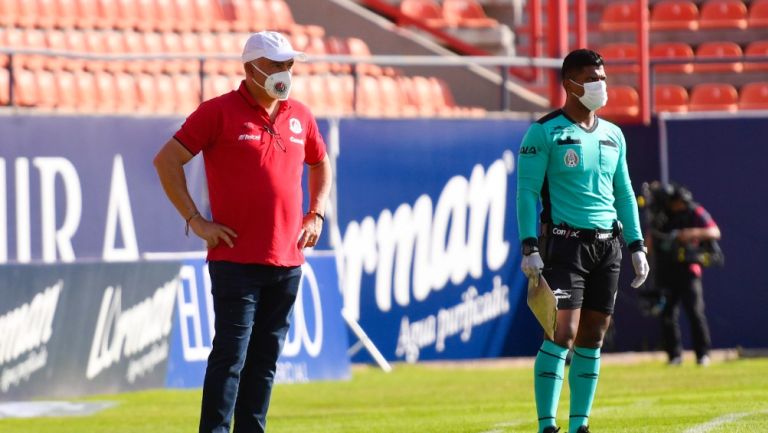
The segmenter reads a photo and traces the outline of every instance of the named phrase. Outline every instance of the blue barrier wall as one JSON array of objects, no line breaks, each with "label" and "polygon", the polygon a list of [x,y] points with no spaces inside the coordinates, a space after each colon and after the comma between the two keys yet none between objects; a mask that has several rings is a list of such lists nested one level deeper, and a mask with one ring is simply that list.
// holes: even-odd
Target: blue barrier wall
[{"label": "blue barrier wall", "polygon": [[[516,228],[514,223],[515,155],[528,122],[496,120],[350,120],[339,122],[340,154],[337,162],[339,230],[335,245],[343,245],[345,302],[389,359],[470,358],[534,353],[540,334],[523,301]],[[200,250],[200,241],[182,236],[183,223],[164,197],[151,164],[152,156],[182,122],[178,118],[58,117],[10,115],[0,117],[0,263],[21,260],[60,262],[69,260],[122,259],[153,252]],[[765,120],[676,121],[669,124],[672,178],[688,184],[722,226],[727,267],[705,271],[706,294],[715,347],[766,347],[766,340],[758,331],[766,327],[757,308],[765,302],[765,276],[758,271],[767,232],[752,228],[746,210],[765,208],[765,184],[760,177],[758,138]],[[630,266],[625,260],[614,331],[608,347],[614,350],[637,350],[658,347],[658,321],[639,315],[635,292],[629,289]],[[657,128],[626,127],[630,170],[636,190],[641,182],[658,178]],[[187,172],[196,198],[204,197],[201,164],[196,160]],[[319,125],[326,136],[331,124],[322,120]]]}]

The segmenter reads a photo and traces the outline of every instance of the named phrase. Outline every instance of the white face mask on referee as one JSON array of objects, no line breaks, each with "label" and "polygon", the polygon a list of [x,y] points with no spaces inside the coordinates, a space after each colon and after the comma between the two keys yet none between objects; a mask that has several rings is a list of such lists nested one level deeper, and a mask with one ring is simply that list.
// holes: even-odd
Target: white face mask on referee
[{"label": "white face mask on referee", "polygon": [[600,80],[592,82],[587,82],[582,85],[571,79],[569,80],[573,83],[584,88],[584,94],[580,96],[574,94],[585,107],[591,111],[594,111],[606,105],[608,100],[607,87],[605,80]]}]

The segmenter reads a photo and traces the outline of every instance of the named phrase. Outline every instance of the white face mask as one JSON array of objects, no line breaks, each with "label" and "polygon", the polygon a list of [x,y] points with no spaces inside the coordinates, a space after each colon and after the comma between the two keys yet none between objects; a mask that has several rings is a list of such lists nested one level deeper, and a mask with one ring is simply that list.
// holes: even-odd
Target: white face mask
[{"label": "white face mask", "polygon": [[591,111],[594,111],[606,105],[608,100],[606,81],[602,80],[592,82],[588,82],[582,85],[572,80],[569,81],[584,88],[584,93],[581,97],[574,94],[585,107]]},{"label": "white face mask", "polygon": [[263,86],[254,79],[251,78],[254,83],[265,90],[270,97],[283,101],[289,98],[288,97],[291,89],[291,79],[292,77],[290,71],[282,71],[269,75],[264,72],[253,63],[251,64],[255,69],[266,77],[267,77]]}]

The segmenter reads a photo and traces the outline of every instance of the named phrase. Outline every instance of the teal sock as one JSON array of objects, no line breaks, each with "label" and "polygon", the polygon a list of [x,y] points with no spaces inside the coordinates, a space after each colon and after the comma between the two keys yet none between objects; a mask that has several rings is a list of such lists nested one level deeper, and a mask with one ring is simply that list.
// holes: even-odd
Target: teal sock
[{"label": "teal sock", "polygon": [[534,366],[534,380],[535,396],[539,427],[539,433],[543,432],[544,428],[556,425],[556,418],[557,407],[564,377],[565,362],[568,349],[560,346],[549,340],[545,340],[541,346],[537,355]]},{"label": "teal sock", "polygon": [[597,385],[600,367],[600,348],[592,348],[574,347],[574,352],[569,371],[570,403],[569,432],[576,432],[579,427],[583,425],[587,425]]}]

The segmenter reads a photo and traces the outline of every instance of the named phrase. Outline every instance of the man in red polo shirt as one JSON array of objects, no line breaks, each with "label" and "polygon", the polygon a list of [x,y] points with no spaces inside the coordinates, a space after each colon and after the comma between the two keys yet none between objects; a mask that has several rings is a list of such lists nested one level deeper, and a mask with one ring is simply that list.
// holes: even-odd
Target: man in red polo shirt
[{"label": "man in red polo shirt", "polygon": [[[331,166],[315,120],[307,107],[288,97],[291,86],[291,70],[295,58],[303,57],[282,34],[274,32],[258,32],[249,37],[242,54],[245,76],[239,89],[204,102],[186,120],[180,129],[157,154],[154,163],[168,198],[186,221],[186,226],[207,243],[215,314],[215,336],[205,375],[199,432],[228,433],[234,415],[234,433],[263,432],[279,353],[289,328],[288,317],[295,300],[301,278],[302,248],[314,246],[321,232],[331,183]],[[210,221],[200,214],[188,191],[183,166],[201,151],[204,159],[211,209]],[[307,213],[303,213],[301,180],[304,163],[309,166],[309,204]]]}]

